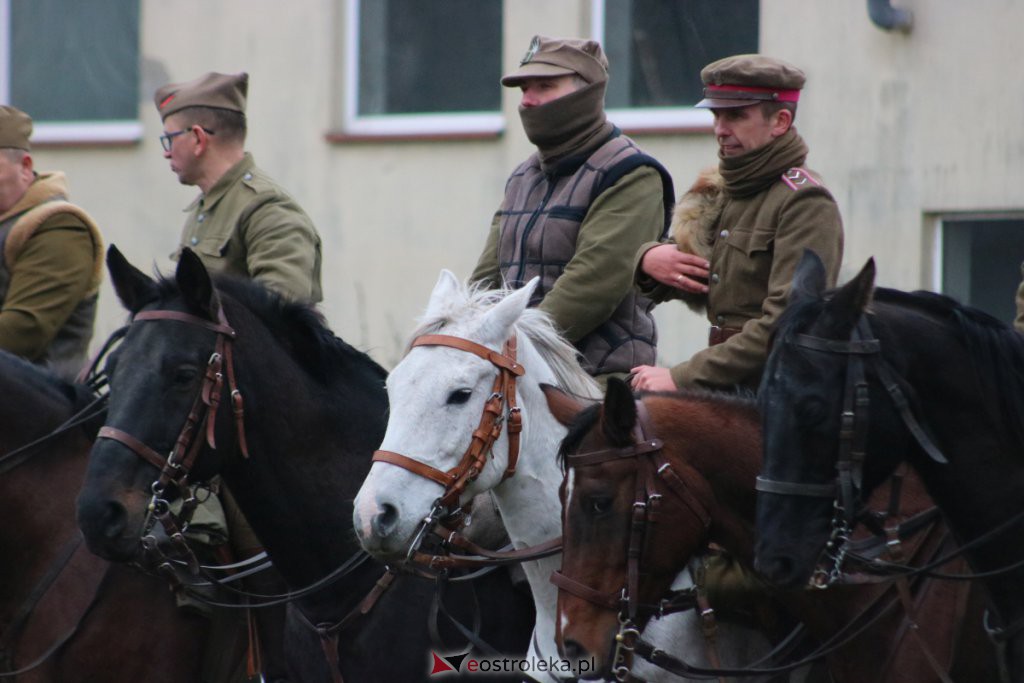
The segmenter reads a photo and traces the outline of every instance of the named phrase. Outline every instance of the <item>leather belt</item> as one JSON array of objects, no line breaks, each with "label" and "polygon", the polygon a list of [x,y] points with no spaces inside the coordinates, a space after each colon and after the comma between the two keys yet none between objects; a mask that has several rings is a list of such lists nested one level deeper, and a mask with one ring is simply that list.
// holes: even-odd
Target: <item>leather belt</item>
[{"label": "leather belt", "polygon": [[714,346],[724,342],[731,337],[741,332],[741,328],[725,327],[715,325],[710,327],[708,339],[708,346]]}]

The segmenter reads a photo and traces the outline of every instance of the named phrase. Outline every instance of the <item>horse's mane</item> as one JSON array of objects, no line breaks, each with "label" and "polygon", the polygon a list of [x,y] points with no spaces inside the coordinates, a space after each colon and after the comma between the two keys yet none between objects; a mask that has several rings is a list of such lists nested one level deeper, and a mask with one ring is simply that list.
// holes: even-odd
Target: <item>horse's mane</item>
[{"label": "horse's mane", "polygon": [[[516,332],[531,342],[554,373],[559,388],[583,398],[598,398],[601,393],[600,386],[580,365],[577,359],[578,351],[560,335],[549,315],[537,308],[527,308],[514,325]],[[510,293],[512,289],[483,289],[477,286],[462,283],[456,297],[443,312],[422,316],[411,340],[423,335],[441,332],[450,325],[476,320]]]},{"label": "horse's mane", "polygon": [[[638,394],[637,399],[646,396],[662,398],[672,401],[709,404],[713,406],[726,406],[755,415],[759,415],[759,410],[755,394],[747,389],[734,392],[717,390],[684,388],[673,392],[655,392]],[[578,449],[583,439],[593,428],[600,415],[602,404],[596,403],[586,407],[576,415],[560,445],[557,457],[563,472],[566,467],[566,456]],[[628,446],[630,443],[611,443],[612,446],[619,447]]]},{"label": "horse's mane", "polygon": [[[340,377],[349,376],[358,371],[366,372],[383,381],[387,372],[367,354],[355,348],[334,334],[319,311],[310,305],[289,300],[257,282],[226,275],[214,275],[213,280],[217,290],[226,302],[234,302],[250,311],[283,346],[300,366],[318,383],[329,386]],[[180,296],[178,285],[172,278],[157,275],[158,295],[162,300]]]},{"label": "horse's mane", "polygon": [[[887,310],[913,310],[942,324],[964,344],[976,374],[985,387],[1001,398],[995,422],[1007,428],[1015,444],[1024,450],[1024,336],[1005,323],[979,309],[969,306],[943,294],[920,290],[911,292],[887,288],[876,288],[868,312],[884,324]],[[804,330],[822,313],[835,290],[830,290],[824,298],[792,302],[781,314],[773,334],[787,339],[800,330]]]}]

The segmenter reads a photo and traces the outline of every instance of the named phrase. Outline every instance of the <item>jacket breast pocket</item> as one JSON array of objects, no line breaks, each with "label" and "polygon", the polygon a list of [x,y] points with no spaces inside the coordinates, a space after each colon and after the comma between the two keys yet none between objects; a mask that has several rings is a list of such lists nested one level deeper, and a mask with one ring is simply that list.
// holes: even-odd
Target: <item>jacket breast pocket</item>
[{"label": "jacket breast pocket", "polygon": [[751,284],[758,283],[758,287],[766,286],[771,270],[773,256],[774,234],[770,232],[743,228],[730,230],[725,240],[726,246],[721,252],[722,259],[720,276],[734,286],[743,282]]}]

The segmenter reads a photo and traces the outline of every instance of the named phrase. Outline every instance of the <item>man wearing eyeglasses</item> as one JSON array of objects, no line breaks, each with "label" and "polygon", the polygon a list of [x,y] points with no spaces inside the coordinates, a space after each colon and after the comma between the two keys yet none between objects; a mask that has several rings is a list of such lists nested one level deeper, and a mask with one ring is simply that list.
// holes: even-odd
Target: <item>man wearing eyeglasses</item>
[{"label": "man wearing eyeglasses", "polygon": [[255,279],[269,288],[292,299],[312,303],[321,301],[321,240],[310,218],[289,194],[255,165],[252,155],[245,151],[248,73],[226,74],[211,72],[189,82],[168,84],[155,91],[155,103],[163,121],[164,133],[160,139],[171,169],[182,184],[198,186],[202,193],[190,206],[176,258],[184,246],[194,250],[211,273],[225,273]]},{"label": "man wearing eyeglasses", "polygon": [[80,208],[67,201],[67,182],[63,172],[37,172],[34,168],[29,140],[33,129],[32,119],[25,113],[11,106],[0,106],[0,348],[47,367],[64,379],[73,379],[85,364],[96,312],[98,290],[102,273],[103,238],[93,220]]},{"label": "man wearing eyeglasses", "polygon": [[[164,133],[160,137],[166,159],[182,184],[197,186],[202,192],[190,206],[175,260],[184,247],[192,248],[210,272],[252,279],[292,300],[315,304],[321,300],[321,240],[309,216],[287,192],[255,165],[252,155],[245,151],[248,73],[226,74],[210,72],[192,81],[165,85],[155,92],[155,103],[163,121]],[[197,525],[195,516],[186,535],[191,542],[221,547],[224,532],[236,559],[249,558],[262,550],[261,543],[224,485],[219,498],[209,497],[196,511],[204,523]],[[285,680],[282,641],[283,608],[255,610],[254,619],[259,630],[263,679],[269,681]],[[247,578],[247,589],[258,594],[275,594],[284,588],[274,583],[276,577],[264,573]],[[208,656],[206,675],[212,680],[224,680],[222,662]],[[224,643],[207,646],[210,651],[234,652]],[[182,597],[179,602],[203,610],[203,606]]]}]

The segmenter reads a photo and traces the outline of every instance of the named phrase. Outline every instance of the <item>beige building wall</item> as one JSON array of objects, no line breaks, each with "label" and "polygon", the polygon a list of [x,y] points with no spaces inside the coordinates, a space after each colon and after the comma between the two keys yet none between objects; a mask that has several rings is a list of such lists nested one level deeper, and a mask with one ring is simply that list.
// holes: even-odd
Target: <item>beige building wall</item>
[{"label": "beige building wall", "polygon": [[[504,91],[505,133],[492,139],[330,142],[327,137],[339,123],[346,0],[173,0],[142,0],[141,52],[143,57],[141,119],[146,133],[140,143],[111,147],[64,147],[37,150],[37,166],[67,171],[74,199],[95,216],[108,238],[142,269],[169,269],[186,207],[197,190],[179,185],[167,166],[156,136],[163,131],[150,96],[164,82],[190,79],[208,70],[250,72],[249,147],[260,165],[289,189],[315,220],[324,240],[324,313],[336,333],[392,368],[442,267],[467,277],[474,264],[509,172],[531,149],[518,121],[518,91]],[[970,3],[905,0],[900,4],[915,11],[915,29],[907,35],[885,33],[869,22],[865,2],[762,2],[761,51],[792,60],[807,70],[809,79],[796,124],[811,146],[810,166],[822,172],[840,204],[847,224],[847,270],[876,255],[882,282],[903,287],[930,285],[932,216],[947,212],[1024,211],[1024,89],[1013,46],[1016,28],[1024,24],[1024,4],[1008,0],[976,0]],[[591,0],[505,0],[503,58],[507,71],[517,65],[533,34],[589,35],[591,24]],[[682,192],[700,168],[717,161],[711,133],[635,134],[634,138],[669,169]],[[705,321],[676,304],[659,308],[662,363],[676,363],[704,344]],[[98,341],[123,322],[124,315],[108,284],[104,286],[97,329]]]}]

